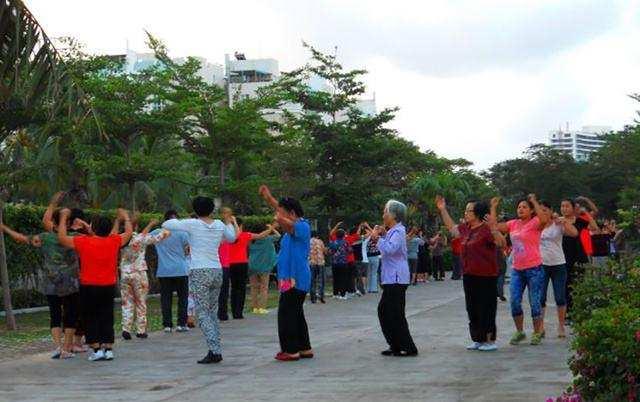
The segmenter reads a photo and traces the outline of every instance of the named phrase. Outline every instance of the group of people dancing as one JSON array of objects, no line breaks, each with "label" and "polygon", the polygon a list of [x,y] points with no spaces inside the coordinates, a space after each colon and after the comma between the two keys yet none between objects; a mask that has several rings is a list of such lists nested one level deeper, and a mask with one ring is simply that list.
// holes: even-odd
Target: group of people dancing
[{"label": "group of people dancing", "polygon": [[548,285],[552,284],[558,319],[558,338],[566,337],[565,329],[567,310],[571,305],[573,285],[579,276],[583,265],[590,262],[588,250],[592,235],[600,232],[595,217],[598,211],[594,204],[587,198],[561,200],[560,214],[554,212],[553,206],[544,201],[539,201],[533,193],[526,198],[518,201],[516,207],[516,217],[510,220],[500,219],[498,214],[501,198],[496,196],[489,202],[477,201],[469,202],[466,206],[462,223],[456,224],[447,211],[445,198],[437,197],[436,204],[443,221],[453,236],[461,240],[461,261],[463,269],[463,285],[472,343],[466,348],[470,350],[491,351],[496,350],[496,314],[500,272],[499,261],[506,257],[512,265],[510,287],[510,307],[516,329],[509,342],[512,346],[519,344],[527,338],[524,328],[524,315],[522,306],[523,292],[527,289],[533,327],[530,344],[538,346],[546,335],[544,323]]},{"label": "group of people dancing", "polygon": [[[558,337],[565,337],[565,322],[573,284],[588,259],[584,241],[599,229],[595,219],[595,204],[567,199],[562,201],[559,214],[533,194],[517,203],[515,219],[499,219],[500,198],[469,202],[459,224],[449,215],[445,199],[438,196],[435,203],[449,236],[439,233],[426,239],[417,228],[406,229],[407,206],[400,201],[390,199],[382,210],[382,224],[371,226],[365,221],[347,233],[341,221],[330,231],[327,245],[312,231],[299,201],[289,197],[276,199],[264,184],[257,192],[274,212],[274,221],[256,233],[245,231],[243,223],[228,207],[221,210],[220,219],[213,218],[214,201],[201,195],[192,200],[193,217],[180,219],[176,211],[167,211],[162,222],[152,221],[140,231],[138,215],[119,208],[114,221],[97,214],[87,222],[82,210],[58,207],[66,194],[56,192],[43,216],[43,233],[28,236],[3,225],[2,230],[20,243],[38,248],[42,252],[45,277],[41,287],[49,302],[52,338],[57,347],[51,357],[66,360],[85,350],[80,340],[84,335],[90,362],[114,359],[114,299],[118,282],[122,301],[122,339],[147,338],[146,298],[149,290],[145,249],[154,244],[157,250],[163,324],[165,332],[173,332],[172,295],[178,293],[177,333],[189,331],[195,315],[208,349],[200,364],[218,363],[223,360],[219,322],[229,320],[228,305],[230,299],[232,318],[243,319],[247,286],[250,282],[252,313],[265,314],[271,269],[275,266],[279,293],[278,312],[279,362],[314,358],[303,306],[308,292],[312,303],[325,303],[325,258],[330,255],[334,297],[340,300],[382,291],[377,310],[381,329],[388,346],[381,354],[388,356],[406,357],[418,355],[405,314],[407,288],[419,281],[418,248],[429,246],[438,273],[442,264],[442,251],[450,236],[454,255],[454,280],[462,276],[471,340],[470,350],[496,351],[496,311],[504,270],[500,261],[511,261],[510,304],[516,330],[509,343],[516,345],[526,339],[522,301],[527,288],[534,329],[530,344],[539,345],[546,334],[544,324],[547,288],[552,283],[558,319]],[[275,242],[279,241],[280,249],[276,254]]]}]

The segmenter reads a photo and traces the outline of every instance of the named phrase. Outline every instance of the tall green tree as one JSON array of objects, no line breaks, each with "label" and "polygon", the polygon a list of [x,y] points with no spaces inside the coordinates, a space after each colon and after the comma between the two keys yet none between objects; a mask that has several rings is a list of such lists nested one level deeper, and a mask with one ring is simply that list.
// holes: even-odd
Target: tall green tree
[{"label": "tall green tree", "polygon": [[259,201],[256,196],[256,189],[269,173],[267,162],[273,147],[276,143],[270,130],[271,125],[265,118],[265,110],[276,105],[273,97],[260,94],[254,98],[241,98],[232,93],[234,100],[230,106],[225,90],[214,83],[208,83],[198,73],[201,66],[199,60],[189,57],[185,63],[177,63],[170,58],[164,44],[148,33],[148,43],[162,67],[170,77],[170,86],[167,92],[167,110],[183,117],[177,132],[186,151],[193,156],[199,170],[197,186],[207,192],[211,192],[220,197],[224,203],[233,206],[241,213],[253,212],[259,207]]},{"label": "tall green tree", "polygon": [[[414,145],[400,138],[388,125],[395,118],[396,108],[385,109],[375,115],[367,115],[357,108],[359,98],[365,93],[365,87],[362,78],[366,70],[345,70],[333,54],[326,54],[305,43],[304,47],[310,51],[310,60],[304,67],[284,74],[281,80],[272,88],[284,102],[300,106],[300,111],[286,113],[280,131],[297,133],[295,140],[306,144],[304,158],[307,168],[301,172],[305,174],[307,191],[304,195],[305,199],[313,201],[318,213],[333,220],[347,218],[354,220],[378,217],[381,204],[385,199],[400,192],[417,172],[427,168],[430,159]],[[318,78],[326,83],[328,88],[320,90],[309,85],[310,80]]]},{"label": "tall green tree", "polygon": [[515,205],[516,201],[530,193],[536,193],[539,199],[543,199],[555,206],[559,207],[560,202],[563,198],[589,194],[589,189],[586,180],[586,172],[584,163],[574,161],[569,153],[555,149],[543,144],[536,144],[528,148],[523,157],[500,162],[492,166],[484,175],[496,189],[499,195],[505,198],[505,205]]}]

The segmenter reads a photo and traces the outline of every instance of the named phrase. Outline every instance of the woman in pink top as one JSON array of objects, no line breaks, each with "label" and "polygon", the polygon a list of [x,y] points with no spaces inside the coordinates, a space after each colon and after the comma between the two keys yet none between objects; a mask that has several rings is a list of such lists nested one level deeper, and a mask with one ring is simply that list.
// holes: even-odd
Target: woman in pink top
[{"label": "woman in pink top", "polygon": [[[541,234],[548,220],[548,216],[541,213],[541,207],[534,194],[530,194],[527,199],[520,200],[517,205],[517,218],[498,225],[498,229],[505,234],[509,234],[512,243],[513,269],[510,286],[511,311],[516,327],[516,332],[509,341],[513,345],[518,344],[526,338],[523,327],[523,320],[522,300],[524,290],[528,287],[528,295],[534,328],[534,333],[531,340],[531,345],[539,345],[544,335],[541,303],[543,286],[545,277],[540,250],[540,244]],[[499,196],[491,199],[491,213],[493,217],[497,217],[497,210],[500,200]]]}]

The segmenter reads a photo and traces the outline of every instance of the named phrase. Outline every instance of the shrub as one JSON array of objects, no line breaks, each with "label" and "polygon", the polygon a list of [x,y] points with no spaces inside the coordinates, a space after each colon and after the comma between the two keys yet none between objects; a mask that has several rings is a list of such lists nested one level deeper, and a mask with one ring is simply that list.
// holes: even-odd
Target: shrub
[{"label": "shrub", "polygon": [[575,326],[576,336],[573,343],[573,347],[576,352],[569,362],[571,370],[575,376],[574,385],[585,400],[594,401],[602,401],[637,400],[637,394],[640,376],[640,308],[628,304],[624,302],[618,302],[603,308],[594,309],[591,318]]},{"label": "shrub", "polygon": [[605,269],[588,268],[574,290],[574,304],[572,312],[575,336],[572,347],[575,352],[568,362],[574,375],[574,391],[584,399],[589,401],[638,400],[638,391],[640,375],[640,257],[633,260],[611,261]]}]

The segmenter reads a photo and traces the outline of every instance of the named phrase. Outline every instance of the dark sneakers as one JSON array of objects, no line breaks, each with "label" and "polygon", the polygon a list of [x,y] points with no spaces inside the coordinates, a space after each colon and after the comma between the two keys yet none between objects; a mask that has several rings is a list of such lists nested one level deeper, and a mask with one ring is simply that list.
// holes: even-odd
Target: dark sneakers
[{"label": "dark sneakers", "polygon": [[137,333],[136,336],[137,338],[144,339],[148,338],[148,334],[146,333]]},{"label": "dark sneakers", "polygon": [[132,338],[131,334],[127,331],[123,331],[122,334],[122,338],[125,340],[131,340]]},{"label": "dark sneakers", "polygon": [[202,359],[197,361],[198,364],[209,364],[218,363],[222,361],[223,359],[221,355],[219,354],[215,354],[211,351],[209,351],[207,355]]},{"label": "dark sneakers", "polygon": [[388,349],[381,352],[381,355],[385,356],[406,357],[413,357],[418,355],[418,351],[410,351],[412,352],[402,350],[398,351],[394,351],[390,349]]}]

